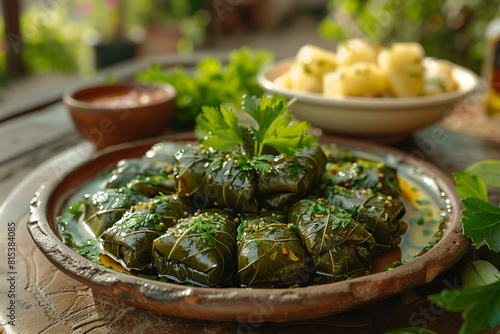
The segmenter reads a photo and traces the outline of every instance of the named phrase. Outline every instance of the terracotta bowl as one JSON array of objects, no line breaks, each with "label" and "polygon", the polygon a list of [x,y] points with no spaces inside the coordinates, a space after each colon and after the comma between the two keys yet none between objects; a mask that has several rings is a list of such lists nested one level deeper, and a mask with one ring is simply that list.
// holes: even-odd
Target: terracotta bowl
[{"label": "terracotta bowl", "polygon": [[[56,218],[67,203],[69,197],[88,183],[114,166],[120,159],[138,157],[145,153],[159,138],[123,145],[98,152],[88,160],[67,174],[42,186],[32,201],[28,226],[30,234],[41,251],[62,272],[100,292],[107,294],[132,305],[165,314],[182,317],[221,321],[227,320],[249,322],[273,321],[278,322],[321,317],[354,309],[389,297],[429,282],[460,259],[470,243],[462,234],[461,215],[462,206],[454,191],[455,187],[450,177],[429,163],[414,160],[407,154],[400,151],[362,142],[334,139],[337,144],[388,159],[388,163],[396,165],[404,173],[411,173],[428,190],[447,213],[444,223],[445,231],[440,241],[426,253],[403,265],[390,270],[336,283],[290,289],[256,289],[202,288],[150,280],[107,269],[79,255],[62,242],[57,231]],[[189,136],[173,136],[160,139],[167,140],[186,140]],[[322,137],[324,143],[333,142],[331,137]]]},{"label": "terracotta bowl", "polygon": [[[170,85],[155,86],[136,83],[128,84],[100,85],[85,87],[67,91],[64,95],[63,100],[70,114],[76,128],[81,135],[95,144],[98,149],[130,141],[157,136],[166,130],[170,124],[175,114],[175,102],[176,92],[174,87]],[[121,97],[122,101],[117,101],[115,97]],[[108,101],[102,101],[103,97]]]}]

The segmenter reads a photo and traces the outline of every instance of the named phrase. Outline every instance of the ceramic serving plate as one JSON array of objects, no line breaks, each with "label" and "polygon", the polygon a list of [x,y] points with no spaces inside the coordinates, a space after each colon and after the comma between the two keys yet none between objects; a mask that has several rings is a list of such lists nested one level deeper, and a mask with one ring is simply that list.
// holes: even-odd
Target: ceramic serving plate
[{"label": "ceramic serving plate", "polygon": [[265,91],[271,94],[280,94],[290,99],[294,97],[298,99],[290,108],[298,119],[307,121],[313,125],[332,133],[360,137],[367,137],[382,142],[395,142],[409,137],[414,131],[429,125],[443,118],[446,112],[450,111],[477,88],[479,80],[476,74],[466,68],[453,64],[452,72],[458,87],[456,91],[428,96],[405,97],[326,97],[319,93],[307,92],[281,88],[274,85],[274,80],[287,71],[293,63],[293,59],[285,59],[263,70],[258,76],[258,83]]},{"label": "ceramic serving plate", "polygon": [[[277,322],[320,317],[343,312],[375,302],[429,282],[460,259],[467,249],[468,239],[462,235],[461,216],[461,205],[454,191],[454,184],[450,177],[428,163],[414,160],[406,153],[369,143],[326,137],[320,139],[322,143],[335,143],[340,146],[350,148],[364,158],[383,161],[396,168],[406,188],[415,193],[413,199],[406,197],[407,214],[405,218],[409,224],[409,230],[404,236],[400,249],[392,256],[410,260],[405,264],[393,269],[341,282],[289,289],[262,289],[206,288],[182,285],[151,280],[108,269],[81,256],[63,243],[58,234],[56,217],[60,214],[72,196],[87,186],[91,181],[109,171],[120,159],[138,157],[145,153],[155,142],[162,140],[186,140],[191,134],[142,141],[118,146],[98,152],[82,164],[60,178],[43,185],[36,194],[31,204],[28,228],[33,240],[46,257],[62,272],[100,292],[110,295],[132,305],[165,314],[182,317],[221,321],[230,320],[249,322],[273,321]],[[420,256],[416,256],[441,226],[444,230],[441,240],[432,248]],[[425,212],[424,224],[417,223],[417,217]]]}]

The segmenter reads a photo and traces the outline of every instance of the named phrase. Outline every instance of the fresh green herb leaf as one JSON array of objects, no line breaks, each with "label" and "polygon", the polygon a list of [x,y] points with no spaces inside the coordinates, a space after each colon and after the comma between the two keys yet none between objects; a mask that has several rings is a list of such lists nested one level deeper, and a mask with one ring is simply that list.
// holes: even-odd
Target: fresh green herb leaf
[{"label": "fresh green herb leaf", "polygon": [[244,97],[243,110],[251,116],[258,124],[256,128],[252,127],[255,139],[255,156],[261,156],[264,146],[270,146],[276,149],[280,153],[293,156],[297,150],[312,146],[318,139],[314,136],[306,133],[307,129],[309,128],[310,124],[306,122],[299,122],[291,125],[292,116],[285,98],[280,96],[275,96],[271,97],[265,96],[259,100],[256,96],[246,96]]},{"label": "fresh green herb leaf", "polygon": [[256,79],[257,74],[264,65],[271,62],[273,57],[269,52],[258,50],[252,50],[247,47],[243,47],[229,53],[228,65],[223,65],[220,60],[209,57],[203,58],[197,65],[195,71],[187,70],[181,66],[165,71],[160,65],[156,64],[136,75],[137,81],[155,83],[168,83],[174,86],[177,92],[176,101],[177,110],[176,119],[181,123],[192,122],[199,113],[202,105],[217,106],[222,104],[239,105],[242,101],[243,94],[261,96],[263,92]]},{"label": "fresh green herb leaf", "polygon": [[479,176],[466,172],[454,172],[452,174],[456,184],[457,184],[457,194],[464,198],[469,196],[488,201],[487,189],[485,184],[483,180]]},{"label": "fresh green herb leaf", "polygon": [[466,172],[476,175],[480,176],[486,184],[491,186],[500,187],[500,160],[485,160],[474,164],[466,169]]},{"label": "fresh green herb leaf", "polygon": [[[258,98],[254,96],[244,96],[243,110],[251,116],[256,122],[255,127],[251,127],[254,141],[254,147],[253,158],[260,161],[249,161],[253,166],[260,165],[265,162],[274,160],[274,155],[262,155],[265,146],[272,147],[282,154],[293,156],[297,150],[314,145],[317,140],[315,136],[305,133],[309,127],[309,123],[303,122],[292,124],[292,116],[285,98],[280,96]],[[199,140],[205,145],[220,151],[231,151],[238,146],[245,154],[242,130],[238,123],[238,120],[232,111],[223,106],[219,108],[215,107],[203,106],[201,115],[197,116],[195,133]],[[268,170],[263,165],[264,170]]]},{"label": "fresh green herb leaf", "polygon": [[424,199],[416,199],[415,202],[419,205],[428,205],[432,203],[428,200]]},{"label": "fresh green herb leaf", "polygon": [[272,167],[268,162],[259,160],[258,159],[254,159],[251,161],[250,162],[255,169],[260,171],[264,174],[268,174],[271,170]]},{"label": "fresh green herb leaf", "polygon": [[473,260],[475,261],[468,262],[463,270],[462,270],[460,278],[464,287],[472,287],[485,286],[489,284],[497,282],[500,278],[500,272],[491,262],[483,260]]},{"label": "fresh green herb leaf", "polygon": [[77,253],[82,256],[93,262],[98,263],[100,263],[100,259],[98,254],[88,249],[83,248],[83,249],[78,250]]},{"label": "fresh green herb leaf", "polygon": [[104,266],[104,268],[110,269],[116,271],[120,271],[118,270],[111,265],[108,266]]},{"label": "fresh green herb leaf", "polygon": [[415,222],[419,225],[423,225],[424,223],[424,219],[425,218],[421,217]]},{"label": "fresh green herb leaf", "polygon": [[223,106],[219,108],[215,107],[204,106],[202,109],[202,113],[196,118],[196,129],[197,135],[202,143],[207,146],[215,148],[224,151],[230,150],[237,146],[243,145],[243,141],[241,131],[238,124],[238,120],[232,111]]},{"label": "fresh green herb leaf", "polygon": [[151,280],[157,279],[157,276],[155,275],[139,274],[138,273],[138,277],[144,278],[147,279],[153,279]]},{"label": "fresh green herb leaf", "polygon": [[401,259],[401,260],[394,262],[393,263],[391,266],[386,266],[385,270],[390,270],[397,267],[401,266],[407,263],[408,261],[404,259]]},{"label": "fresh green herb leaf", "polygon": [[221,168],[222,164],[222,160],[218,159],[214,160],[210,165],[210,169],[213,171],[215,171]]},{"label": "fresh green herb leaf", "polygon": [[422,255],[428,251],[433,247],[440,241],[442,236],[444,232],[444,221],[442,221],[439,226],[439,230],[434,234],[427,244],[420,252],[417,256],[421,256]]},{"label": "fresh green herb leaf", "polygon": [[334,219],[332,222],[332,227],[331,225],[332,230],[334,230],[340,226],[342,222],[342,219]]},{"label": "fresh green herb leaf", "polygon": [[344,219],[342,222],[342,227],[344,228],[348,227],[347,226],[350,222],[350,220],[348,219]]},{"label": "fresh green herb leaf", "polygon": [[462,289],[450,290],[443,290],[440,294],[430,295],[428,299],[440,306],[445,308],[449,311],[463,311],[462,316],[464,322],[460,330],[460,334],[471,333],[477,333],[485,329],[488,325],[492,326],[496,326],[500,324],[500,279],[499,281],[485,286]]},{"label": "fresh green herb leaf", "polygon": [[70,206],[67,210],[68,213],[75,215],[79,215],[83,214],[84,211],[81,209],[83,209],[83,205],[84,201],[82,200]]},{"label": "fresh green herb leaf", "polygon": [[472,239],[476,243],[486,242],[490,249],[496,252],[500,252],[500,208],[493,205],[480,199],[472,197],[462,198],[462,202],[467,209],[462,212],[464,216],[462,219],[464,235]]},{"label": "fresh green herb leaf", "polygon": [[293,176],[298,174],[302,171],[303,171],[302,165],[296,161],[293,161],[291,165],[288,169],[287,172],[288,176],[292,177]]},{"label": "fresh green herb leaf", "polygon": [[265,161],[270,162],[274,161],[275,157],[274,155],[267,154],[265,155],[261,155],[257,158],[255,158],[261,161]]},{"label": "fresh green herb leaf", "polygon": [[246,171],[249,170],[253,170],[254,168],[254,167],[250,162],[247,156],[237,155],[235,156],[237,163],[241,166],[242,170]]}]

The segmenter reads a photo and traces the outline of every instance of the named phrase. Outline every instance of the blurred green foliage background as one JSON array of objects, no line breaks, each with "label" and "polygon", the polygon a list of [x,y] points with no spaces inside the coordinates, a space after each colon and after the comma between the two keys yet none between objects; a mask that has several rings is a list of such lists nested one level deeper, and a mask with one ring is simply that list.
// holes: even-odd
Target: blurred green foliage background
[{"label": "blurred green foliage background", "polygon": [[[33,73],[63,72],[89,76],[95,71],[92,46],[99,41],[107,41],[125,36],[139,41],[145,34],[145,27],[152,25],[175,27],[181,36],[176,42],[177,52],[190,52],[206,40],[206,28],[210,21],[210,13],[204,8],[208,5],[201,0],[66,0],[62,1],[40,1],[22,12],[21,21],[23,55],[29,71]],[[348,38],[365,37],[384,45],[397,41],[417,41],[423,45],[428,56],[448,59],[479,72],[486,47],[484,37],[485,26],[498,15],[499,0],[329,0],[325,11],[331,13],[318,23],[318,33],[327,40],[337,43]],[[6,40],[3,23],[0,17],[0,74],[5,71],[6,63],[5,52],[9,44],[16,41]],[[0,82],[5,79],[0,75]]]},{"label": "blurred green foliage background", "polygon": [[92,45],[99,42],[108,42],[114,39],[126,37],[139,42],[145,32],[143,28],[149,25],[159,25],[175,27],[182,36],[177,43],[177,51],[182,52],[191,52],[196,44],[202,43],[205,38],[205,29],[210,19],[209,13],[203,9],[203,0],[104,0],[68,0],[64,1],[41,1],[21,12],[20,22],[22,37],[22,46],[17,36],[6,38],[3,19],[0,17],[0,72],[4,71],[6,66],[6,51],[9,44],[23,49],[23,57],[30,73],[62,72],[76,73],[86,77],[94,72],[94,66]]},{"label": "blurred green foliage background", "polygon": [[318,27],[319,33],[326,39],[337,42],[354,37],[365,37],[382,45],[389,45],[394,42],[402,42],[415,41],[422,44],[428,56],[446,59],[469,68],[479,73],[486,48],[484,34],[487,24],[499,15],[500,0],[370,0],[329,0],[328,7],[329,15],[321,21]]}]

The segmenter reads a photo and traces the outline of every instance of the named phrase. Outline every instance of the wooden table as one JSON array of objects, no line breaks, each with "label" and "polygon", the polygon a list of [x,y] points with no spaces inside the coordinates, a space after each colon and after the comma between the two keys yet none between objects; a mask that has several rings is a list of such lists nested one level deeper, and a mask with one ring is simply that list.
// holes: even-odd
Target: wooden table
[{"label": "wooden table", "polygon": [[[391,329],[415,326],[422,327],[441,333],[457,333],[462,321],[459,313],[450,313],[428,302],[426,296],[446,288],[455,288],[459,286],[459,272],[471,255],[466,255],[460,262],[428,284],[367,307],[339,315],[318,319],[282,323],[238,322],[215,322],[183,319],[159,314],[129,306],[106,295],[94,292],[86,286],[64,275],[48,262],[34,244],[26,229],[29,202],[37,188],[46,181],[63,173],[93,152],[94,148],[75,134],[68,121],[61,120],[62,129],[59,134],[42,138],[43,146],[27,148],[20,154],[6,150],[9,156],[0,157],[0,198],[3,202],[0,208],[0,246],[4,253],[0,265],[0,325],[0,333],[169,333],[323,333],[382,333]],[[394,146],[409,153],[415,158],[429,161],[448,173],[461,170],[478,161],[488,159],[500,159],[500,151],[497,143],[451,131],[440,123],[415,133],[412,139]],[[7,268],[7,223],[16,223],[16,254],[14,271]],[[8,325],[9,285],[6,278],[15,275],[15,326]],[[29,117],[16,125],[0,123],[0,135],[20,131],[35,131]],[[49,118],[64,113],[60,102],[39,114],[47,113]],[[498,189],[490,189],[491,203],[499,203],[500,195]],[[496,333],[496,330],[490,329],[484,333]]]}]

